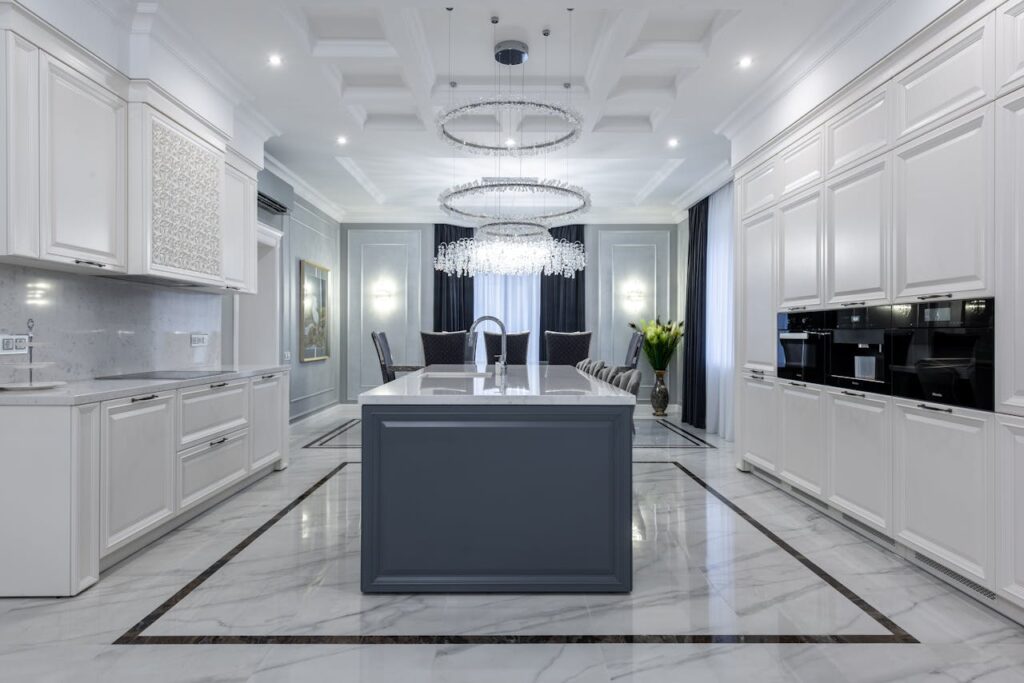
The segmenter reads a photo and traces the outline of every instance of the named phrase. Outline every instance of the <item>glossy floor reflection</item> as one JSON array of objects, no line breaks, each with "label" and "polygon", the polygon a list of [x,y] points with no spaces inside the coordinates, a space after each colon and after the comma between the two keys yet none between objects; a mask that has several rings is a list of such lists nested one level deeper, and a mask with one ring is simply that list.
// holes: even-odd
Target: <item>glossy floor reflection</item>
[{"label": "glossy floor reflection", "polygon": [[[63,600],[0,600],[0,681],[442,681],[1024,681],[1024,630],[800,502],[735,469],[730,445],[707,436],[719,450],[638,449],[636,461],[678,461],[784,541],[920,640],[922,644],[676,644],[176,645],[110,645],[121,635],[326,474],[359,451],[301,448],[357,413],[341,407],[292,426],[292,467],[265,479],[105,573],[99,584],[76,598]],[[349,465],[159,620],[146,633],[520,634],[677,633],[810,633],[826,628],[835,634],[884,634],[880,625],[728,507],[669,465],[636,465],[636,591],[630,596],[525,597],[479,596],[363,596],[358,593],[358,465]]]}]

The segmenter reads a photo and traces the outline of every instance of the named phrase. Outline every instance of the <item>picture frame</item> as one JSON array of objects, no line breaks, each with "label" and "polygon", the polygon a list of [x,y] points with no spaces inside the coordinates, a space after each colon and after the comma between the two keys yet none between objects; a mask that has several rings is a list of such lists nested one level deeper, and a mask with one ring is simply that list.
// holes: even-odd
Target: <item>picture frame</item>
[{"label": "picture frame", "polygon": [[330,269],[310,261],[300,259],[299,290],[299,359],[302,363],[328,360],[330,356]]}]

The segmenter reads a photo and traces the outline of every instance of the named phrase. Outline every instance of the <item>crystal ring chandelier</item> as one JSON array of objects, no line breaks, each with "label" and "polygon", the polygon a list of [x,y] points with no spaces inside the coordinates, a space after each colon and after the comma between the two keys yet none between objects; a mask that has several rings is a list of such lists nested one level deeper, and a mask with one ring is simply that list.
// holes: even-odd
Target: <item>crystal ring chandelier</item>
[{"label": "crystal ring chandelier", "polygon": [[547,228],[544,224],[521,221],[498,221],[481,225],[476,231],[476,235],[481,238],[497,238],[506,237],[524,239],[536,239],[543,240],[552,238]]},{"label": "crystal ring chandelier", "polygon": [[[591,205],[590,193],[578,186],[555,180],[540,180],[533,178],[483,178],[479,180],[451,187],[440,194],[439,201],[443,210],[455,218],[480,223],[526,222],[549,226],[555,222],[567,222],[588,211]],[[493,210],[468,203],[488,195],[507,196],[517,194],[533,194],[543,199],[562,200],[565,204],[547,208],[544,204],[522,209],[502,207],[500,202]]]},{"label": "crystal ring chandelier", "polygon": [[[516,98],[493,98],[455,107],[441,114],[436,121],[437,131],[441,138],[456,148],[472,154],[513,157],[539,155],[560,149],[574,143],[582,133],[582,116],[574,110],[555,104]],[[561,129],[543,140],[529,143],[524,142],[512,144],[490,144],[470,140],[455,133],[452,129],[458,127],[455,122],[473,117],[497,117],[510,115],[535,116],[558,119],[564,123],[568,130]]]},{"label": "crystal ring chandelier", "polygon": [[582,244],[554,238],[546,231],[542,234],[527,237],[509,236],[490,236],[484,235],[439,245],[435,261],[435,269],[453,276],[473,276],[479,274],[515,275],[561,275],[568,278],[574,278],[576,272],[584,269],[586,264],[585,252]]}]

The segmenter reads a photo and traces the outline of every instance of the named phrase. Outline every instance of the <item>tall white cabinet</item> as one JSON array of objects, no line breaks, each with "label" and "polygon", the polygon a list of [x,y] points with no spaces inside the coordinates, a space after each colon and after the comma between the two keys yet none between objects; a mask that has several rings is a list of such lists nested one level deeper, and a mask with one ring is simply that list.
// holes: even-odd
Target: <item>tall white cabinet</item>
[{"label": "tall white cabinet", "polygon": [[742,342],[739,346],[743,349],[742,368],[763,373],[774,374],[776,358],[775,331],[777,327],[775,311],[775,247],[776,221],[774,212],[766,212],[748,220],[741,225],[743,248],[740,273],[742,278],[741,290],[745,301]]},{"label": "tall white cabinet", "polygon": [[1017,92],[999,100],[996,108],[997,150],[996,193],[996,251],[997,255],[996,332],[996,362],[999,370],[996,374],[996,403],[998,411],[1024,416],[1024,297],[1024,92]]}]

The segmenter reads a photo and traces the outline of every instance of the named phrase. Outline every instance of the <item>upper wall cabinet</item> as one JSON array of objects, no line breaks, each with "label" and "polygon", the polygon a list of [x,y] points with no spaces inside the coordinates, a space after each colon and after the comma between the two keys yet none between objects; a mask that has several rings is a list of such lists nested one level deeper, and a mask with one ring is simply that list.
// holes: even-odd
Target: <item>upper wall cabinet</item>
[{"label": "upper wall cabinet", "polygon": [[257,195],[257,179],[230,165],[226,165],[225,171],[223,218],[224,280],[226,288],[246,293],[256,293],[257,230],[256,219]]},{"label": "upper wall cabinet", "polygon": [[986,295],[992,289],[994,224],[994,141],[993,108],[991,104],[897,149],[894,155],[894,296],[897,301],[925,300],[930,298]]},{"label": "upper wall cabinet", "polygon": [[866,96],[826,124],[825,131],[826,163],[826,173],[831,174],[847,168],[857,162],[882,152],[890,143],[890,100],[888,83]]},{"label": "upper wall cabinet", "polygon": [[774,162],[770,161],[747,174],[740,182],[741,212],[744,217],[751,215],[774,204],[779,195],[778,184],[778,176]]},{"label": "upper wall cabinet", "polygon": [[993,97],[995,90],[995,57],[994,18],[990,15],[897,76],[893,84],[895,129],[896,139],[902,140],[924,132],[980,105]]},{"label": "upper wall cabinet", "polygon": [[818,306],[822,303],[821,289],[822,235],[822,191],[818,188],[780,204],[778,210],[778,234],[779,308],[795,310]]},{"label": "upper wall cabinet", "polygon": [[825,188],[825,249],[826,303],[830,305],[845,305],[885,302],[889,296],[889,256],[891,209],[890,159],[887,155],[858,167],[829,181]]},{"label": "upper wall cabinet", "polygon": [[1004,93],[1024,85],[1024,0],[1011,0],[1000,7],[996,12],[996,40],[997,46],[996,69],[996,82],[1000,93]]},{"label": "upper wall cabinet", "polygon": [[777,328],[775,308],[775,215],[771,211],[749,220],[742,225],[743,254],[741,278],[744,304],[743,333],[743,368],[764,373],[774,373],[776,365],[776,332]]},{"label": "upper wall cabinet", "polygon": [[787,196],[821,180],[823,176],[823,130],[819,128],[812,133],[794,143],[781,152],[776,162],[776,166],[779,178],[778,183],[781,196]]},{"label": "upper wall cabinet", "polygon": [[40,216],[41,258],[123,272],[127,267],[126,143],[127,105],[125,101],[43,52],[40,59]]},{"label": "upper wall cabinet", "polygon": [[0,31],[0,143],[0,254],[29,257],[39,257],[39,51],[36,46],[9,31]]},{"label": "upper wall cabinet", "polygon": [[225,170],[224,154],[197,135],[148,104],[132,102],[129,106],[131,184],[129,195],[129,212],[133,231],[129,254],[131,274],[161,277],[199,284],[224,285],[222,228]]},{"label": "upper wall cabinet", "polygon": [[1024,262],[1024,92],[1018,92],[1001,99],[997,104],[996,237],[996,296],[998,306],[996,320],[996,362],[1000,370],[996,375],[996,403],[998,411],[1024,416],[1024,355],[1020,351],[1024,346],[1024,270],[1021,266]]}]

